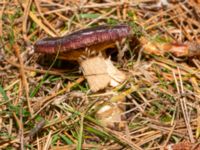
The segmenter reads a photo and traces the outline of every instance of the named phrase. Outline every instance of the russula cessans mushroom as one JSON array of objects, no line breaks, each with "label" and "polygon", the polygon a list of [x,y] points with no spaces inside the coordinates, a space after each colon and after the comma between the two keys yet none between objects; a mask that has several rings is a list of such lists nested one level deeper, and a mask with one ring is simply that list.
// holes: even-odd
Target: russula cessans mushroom
[{"label": "russula cessans mushroom", "polygon": [[[47,38],[40,40],[35,43],[34,48],[35,52],[50,54],[59,54],[57,58],[68,60],[73,60],[78,61],[82,69],[83,73],[87,80],[92,91],[97,91],[105,88],[109,84],[113,86],[117,85],[125,80],[125,74],[117,69],[112,63],[110,59],[102,55],[98,55],[91,57],[91,54],[96,53],[96,54],[100,52],[103,53],[106,49],[114,46],[116,42],[128,37],[132,36],[131,27],[125,24],[120,24],[122,25],[110,26],[104,25],[96,27],[80,30],[65,36],[61,37],[51,38]],[[85,59],[79,59],[84,56],[88,57]]]}]

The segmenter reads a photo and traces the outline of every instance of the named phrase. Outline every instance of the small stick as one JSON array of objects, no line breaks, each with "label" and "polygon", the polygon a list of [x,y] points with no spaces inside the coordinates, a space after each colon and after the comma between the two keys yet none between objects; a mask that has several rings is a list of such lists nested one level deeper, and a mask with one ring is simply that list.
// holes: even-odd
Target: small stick
[{"label": "small stick", "polygon": [[0,12],[0,21],[1,19],[0,24],[0,37],[3,36],[3,30],[2,25],[3,23],[2,18],[5,7],[7,2],[4,1],[6,0],[4,0],[2,4],[3,4],[3,5]]},{"label": "small stick", "polygon": [[25,90],[25,93],[28,106],[29,110],[29,111],[32,117],[33,113],[31,107],[31,105],[29,95],[29,88],[26,77],[24,69],[24,66],[22,57],[20,55],[20,50],[17,44],[16,43],[13,47],[15,51],[15,52],[20,64],[20,72],[23,86]]},{"label": "small stick", "polygon": [[24,8],[25,9],[24,12],[23,20],[22,27],[23,37],[26,42],[28,40],[27,33],[27,27],[28,17],[31,5],[32,1],[33,0],[27,0],[25,5]]}]

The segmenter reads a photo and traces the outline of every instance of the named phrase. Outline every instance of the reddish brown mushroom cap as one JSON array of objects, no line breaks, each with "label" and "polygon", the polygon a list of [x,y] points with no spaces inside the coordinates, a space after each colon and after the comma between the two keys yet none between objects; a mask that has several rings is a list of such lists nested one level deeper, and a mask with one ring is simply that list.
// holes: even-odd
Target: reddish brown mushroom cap
[{"label": "reddish brown mushroom cap", "polygon": [[60,53],[64,52],[66,53],[75,50],[80,49],[89,48],[92,46],[99,45],[107,43],[110,44],[132,35],[131,27],[125,24],[121,24],[123,25],[111,26],[105,26],[105,25],[92,28],[84,29],[65,36],[64,37],[52,38],[47,38],[37,41],[34,46],[35,52],[45,53],[50,54],[56,53],[59,51]]}]

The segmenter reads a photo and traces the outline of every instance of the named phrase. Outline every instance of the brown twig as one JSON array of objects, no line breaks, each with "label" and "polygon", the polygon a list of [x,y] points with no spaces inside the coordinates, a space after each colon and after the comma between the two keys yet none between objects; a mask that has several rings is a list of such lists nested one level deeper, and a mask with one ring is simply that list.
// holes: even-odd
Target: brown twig
[{"label": "brown twig", "polygon": [[0,38],[3,34],[3,30],[2,23],[3,23],[2,18],[3,14],[6,4],[5,0],[4,0],[2,4],[4,6],[1,7],[0,16],[0,21],[1,19],[0,24]]},{"label": "brown twig", "polygon": [[24,8],[25,8],[23,19],[22,29],[23,35],[24,40],[27,41],[28,41],[27,32],[27,27],[28,17],[30,9],[30,8],[32,1],[33,0],[27,0]]},{"label": "brown twig", "polygon": [[29,111],[32,117],[32,113],[33,113],[31,108],[31,104],[29,96],[29,87],[25,73],[24,68],[23,60],[21,56],[20,55],[20,49],[18,45],[16,43],[13,47],[15,51],[15,52],[20,64],[20,69],[21,79],[23,84],[24,90],[25,88],[25,93],[28,106]]}]

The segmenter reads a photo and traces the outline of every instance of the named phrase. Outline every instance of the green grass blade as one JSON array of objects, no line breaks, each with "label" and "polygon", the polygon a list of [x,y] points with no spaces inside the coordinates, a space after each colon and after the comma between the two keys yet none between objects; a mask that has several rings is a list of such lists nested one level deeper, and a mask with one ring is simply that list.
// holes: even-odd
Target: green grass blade
[{"label": "green grass blade", "polygon": [[5,101],[9,100],[9,99],[6,94],[6,93],[1,85],[0,86],[0,92],[3,97],[3,98]]},{"label": "green grass blade", "polygon": [[77,150],[81,150],[82,148],[82,144],[83,130],[83,126],[84,116],[81,115],[80,126],[80,130],[78,138],[78,143]]},{"label": "green grass blade", "polygon": [[61,134],[60,136],[63,141],[69,145],[74,143],[65,135]]},{"label": "green grass blade", "polygon": [[95,14],[87,13],[83,13],[79,15],[81,16],[80,17],[83,19],[94,19],[100,16],[100,14],[95,13],[97,14],[93,13]]}]

